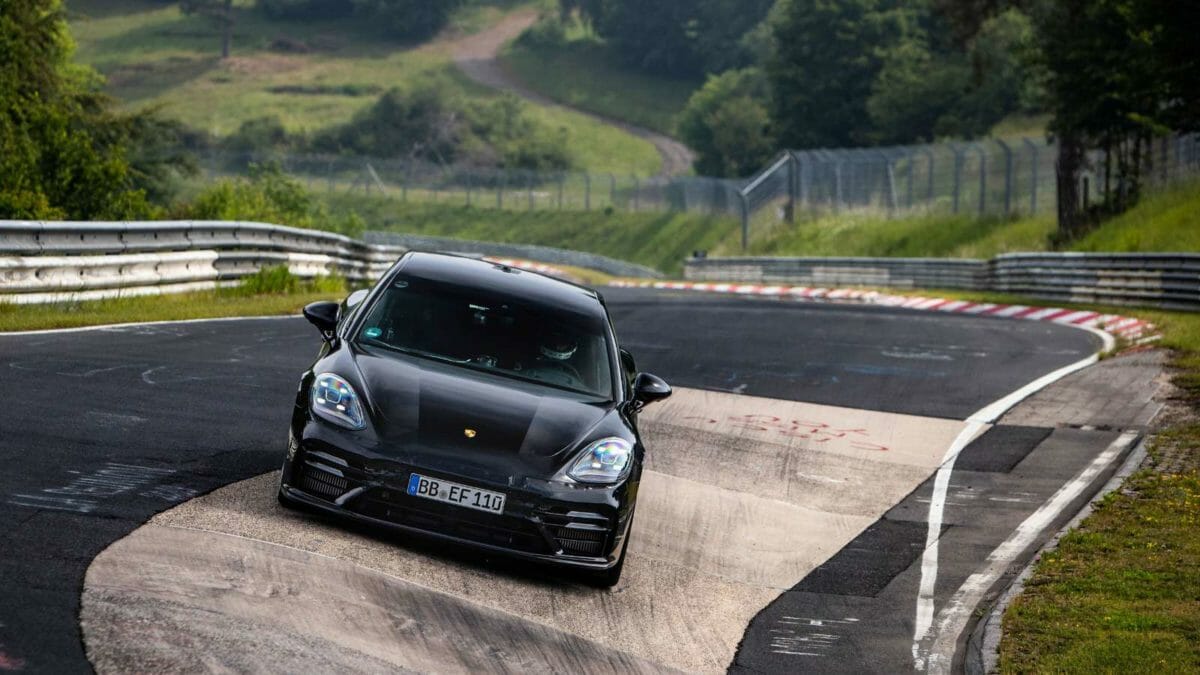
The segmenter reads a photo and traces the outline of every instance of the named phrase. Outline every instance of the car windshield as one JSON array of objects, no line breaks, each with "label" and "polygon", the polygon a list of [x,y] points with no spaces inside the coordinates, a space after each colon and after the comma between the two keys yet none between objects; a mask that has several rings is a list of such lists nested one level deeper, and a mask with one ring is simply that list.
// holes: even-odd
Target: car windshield
[{"label": "car windshield", "polygon": [[368,313],[357,331],[357,341],[417,356],[611,400],[613,393],[611,357],[603,319],[490,294],[485,290],[402,276],[392,282]]}]

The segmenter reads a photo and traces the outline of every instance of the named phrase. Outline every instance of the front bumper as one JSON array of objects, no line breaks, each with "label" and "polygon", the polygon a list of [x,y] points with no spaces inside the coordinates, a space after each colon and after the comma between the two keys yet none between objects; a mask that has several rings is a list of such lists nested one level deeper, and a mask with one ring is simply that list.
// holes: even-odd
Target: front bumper
[{"label": "front bumper", "polygon": [[[636,487],[628,484],[602,488],[577,488],[540,482],[519,488],[490,486],[467,477],[397,463],[384,471],[366,469],[357,457],[343,449],[324,446],[318,450],[304,447],[293,448],[284,466],[279,498],[334,516],[390,530],[456,544],[516,558],[600,572],[616,565],[628,530]],[[498,515],[408,495],[405,487],[413,471],[488,489],[503,491],[507,496],[504,514]]]}]

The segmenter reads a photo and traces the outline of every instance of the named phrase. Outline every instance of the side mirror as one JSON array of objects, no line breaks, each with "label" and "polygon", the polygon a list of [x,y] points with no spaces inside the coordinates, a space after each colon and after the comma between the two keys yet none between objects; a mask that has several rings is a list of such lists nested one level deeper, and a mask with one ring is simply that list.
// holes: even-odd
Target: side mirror
[{"label": "side mirror", "polygon": [[636,376],[633,385],[634,400],[642,406],[665,399],[672,394],[672,389],[665,381],[654,375],[647,373],[641,373]]},{"label": "side mirror", "polygon": [[319,329],[326,341],[332,341],[336,332],[339,308],[339,302],[321,301],[308,304],[303,310],[304,317]]}]

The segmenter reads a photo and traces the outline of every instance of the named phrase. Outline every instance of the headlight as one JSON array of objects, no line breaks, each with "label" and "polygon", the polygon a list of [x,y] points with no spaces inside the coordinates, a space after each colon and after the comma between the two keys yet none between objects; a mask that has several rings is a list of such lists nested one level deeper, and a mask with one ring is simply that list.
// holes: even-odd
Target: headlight
[{"label": "headlight", "polygon": [[566,474],[573,479],[584,483],[605,484],[614,483],[624,477],[630,465],[633,449],[630,443],[619,437],[610,437],[592,443],[578,458]]},{"label": "headlight", "polygon": [[331,373],[317,375],[311,390],[311,407],[313,412],[324,419],[341,426],[356,430],[365,428],[365,418],[359,398],[350,385],[342,378]]}]

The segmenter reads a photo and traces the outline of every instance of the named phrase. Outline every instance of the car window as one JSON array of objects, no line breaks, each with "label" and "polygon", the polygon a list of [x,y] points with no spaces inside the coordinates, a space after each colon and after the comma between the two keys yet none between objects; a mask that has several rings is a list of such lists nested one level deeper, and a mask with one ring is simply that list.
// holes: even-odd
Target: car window
[{"label": "car window", "polygon": [[398,278],[375,303],[358,329],[357,340],[414,355],[608,399],[612,399],[612,365],[603,320],[495,295],[480,290],[420,279]]}]

